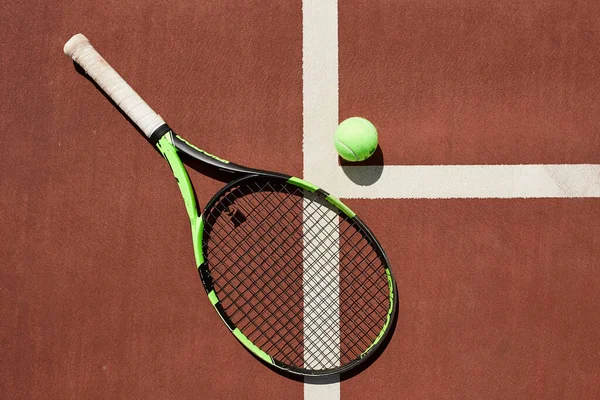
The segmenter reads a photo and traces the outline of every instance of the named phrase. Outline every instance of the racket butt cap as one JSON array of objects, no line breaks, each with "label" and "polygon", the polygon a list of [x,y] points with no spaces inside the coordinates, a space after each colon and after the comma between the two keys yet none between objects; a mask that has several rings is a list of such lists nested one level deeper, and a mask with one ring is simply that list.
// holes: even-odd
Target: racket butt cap
[{"label": "racket butt cap", "polygon": [[74,53],[77,48],[78,47],[83,44],[88,44],[90,43],[88,39],[83,34],[79,33],[71,37],[65,44],[63,50],[66,55],[72,58]]}]

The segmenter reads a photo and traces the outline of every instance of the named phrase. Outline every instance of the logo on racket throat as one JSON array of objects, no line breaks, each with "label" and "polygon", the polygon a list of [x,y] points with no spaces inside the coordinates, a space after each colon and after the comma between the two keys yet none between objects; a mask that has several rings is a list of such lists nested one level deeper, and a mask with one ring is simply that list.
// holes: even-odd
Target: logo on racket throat
[{"label": "logo on racket throat", "polygon": [[243,224],[246,220],[245,216],[241,211],[236,208],[232,206],[227,206],[224,211],[227,215],[233,224],[236,228]]}]

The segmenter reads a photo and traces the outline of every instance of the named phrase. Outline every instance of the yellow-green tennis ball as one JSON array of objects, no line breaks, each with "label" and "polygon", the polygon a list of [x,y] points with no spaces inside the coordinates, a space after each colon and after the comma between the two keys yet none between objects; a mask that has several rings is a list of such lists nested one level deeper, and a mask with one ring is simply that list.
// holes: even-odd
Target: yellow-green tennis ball
[{"label": "yellow-green tennis ball", "polygon": [[360,117],[351,117],[340,123],[335,132],[335,147],[339,155],[344,159],[348,161],[363,161],[370,157],[375,151],[378,145],[378,135],[375,126],[369,121]]}]

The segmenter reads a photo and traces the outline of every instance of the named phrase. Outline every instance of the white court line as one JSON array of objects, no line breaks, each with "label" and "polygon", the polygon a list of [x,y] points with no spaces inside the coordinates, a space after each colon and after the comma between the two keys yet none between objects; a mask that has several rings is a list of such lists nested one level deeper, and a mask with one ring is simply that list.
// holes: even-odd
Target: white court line
[{"label": "white court line", "polygon": [[522,165],[450,165],[428,166],[359,166],[341,167],[336,164],[319,162],[312,162],[312,167],[320,171],[320,175],[314,177],[313,182],[341,198],[361,198],[366,199],[389,198],[397,199],[408,198],[432,199],[437,198],[575,198],[600,197],[600,164],[544,164]]},{"label": "white court line", "polygon": [[[329,166],[337,164],[337,154],[331,151],[333,147],[333,133],[338,124],[338,63],[337,0],[303,0],[303,130],[304,178],[312,182],[322,175],[321,166],[325,165]],[[319,160],[318,166],[314,160]]]},{"label": "white court line", "polygon": [[[325,135],[334,130],[338,123],[338,38],[337,31],[338,27],[337,0],[303,0],[303,129],[304,179],[315,182],[322,172],[312,162],[321,155],[326,156],[321,149],[317,148],[320,144],[318,140],[314,140],[314,135]],[[340,400],[340,388],[339,377],[334,377],[325,381],[316,379],[306,378],[304,386],[304,399],[309,400],[319,400],[323,399]],[[336,155],[329,154],[329,159],[319,160],[330,165],[336,162]],[[314,328],[310,326],[304,327],[305,334],[309,334]],[[311,363],[310,359],[304,361]]]},{"label": "white court line", "polygon": [[305,199],[304,204],[304,221],[314,221],[316,215],[322,216],[318,223],[314,224],[309,222],[304,227],[303,234],[304,238],[303,249],[303,314],[304,362],[305,368],[314,369],[333,368],[339,366],[340,354],[339,292],[339,225],[330,221],[338,222],[338,211],[328,203],[312,202]]}]

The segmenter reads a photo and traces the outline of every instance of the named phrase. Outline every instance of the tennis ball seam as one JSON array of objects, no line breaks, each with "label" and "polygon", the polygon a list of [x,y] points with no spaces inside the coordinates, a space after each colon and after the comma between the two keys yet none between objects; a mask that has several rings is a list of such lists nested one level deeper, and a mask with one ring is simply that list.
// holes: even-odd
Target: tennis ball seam
[{"label": "tennis ball seam", "polygon": [[335,141],[336,141],[341,145],[347,149],[353,156],[355,160],[358,160],[358,156],[357,155],[351,148],[341,141],[336,137],[335,136]]},{"label": "tennis ball seam", "polygon": [[369,132],[375,135],[375,137],[378,137],[378,134],[376,129],[372,123],[371,123],[366,120],[362,118],[360,118],[359,121],[366,127]]}]

